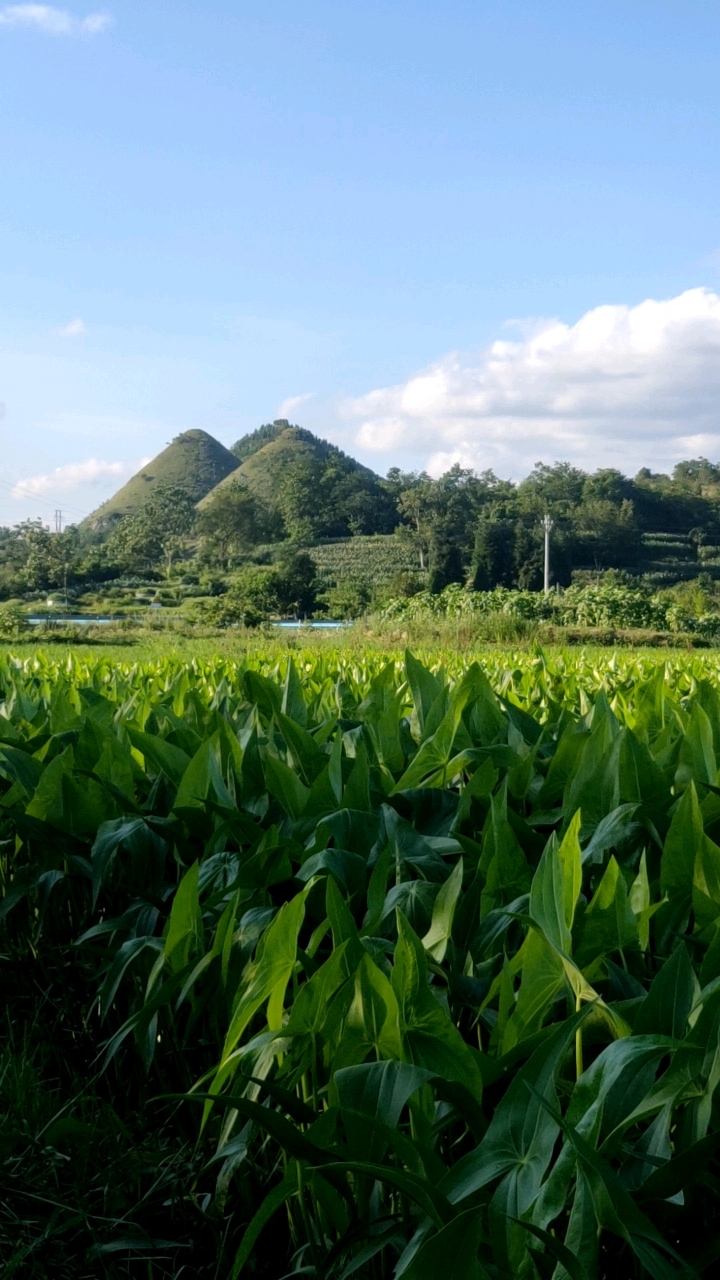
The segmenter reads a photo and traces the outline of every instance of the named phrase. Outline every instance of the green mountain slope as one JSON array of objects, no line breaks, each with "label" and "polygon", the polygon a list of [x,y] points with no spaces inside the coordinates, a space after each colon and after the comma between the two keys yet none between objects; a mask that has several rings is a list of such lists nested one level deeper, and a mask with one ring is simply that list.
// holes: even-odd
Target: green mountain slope
[{"label": "green mountain slope", "polygon": [[[292,426],[287,419],[280,419],[270,423],[264,424],[252,432],[242,437],[230,447],[230,450],[241,463],[249,457],[276,439],[286,430]],[[312,434],[307,432],[308,438]],[[294,430],[301,430],[299,427]]]},{"label": "green mountain slope", "polygon": [[390,533],[398,521],[393,502],[375,474],[333,445],[298,427],[275,422],[240,440],[233,448],[235,455],[245,456],[240,466],[199,503],[201,510],[220,500],[230,486],[243,482],[265,507],[280,514],[289,537],[306,540],[318,537],[341,537],[351,533]]},{"label": "green mountain slope", "polygon": [[238,460],[227,448],[203,430],[193,429],[179,435],[159,454],[130,479],[117,493],[83,521],[83,526],[96,530],[112,525],[119,519],[141,509],[154,490],[160,486],[183,488],[196,503],[239,467]]}]

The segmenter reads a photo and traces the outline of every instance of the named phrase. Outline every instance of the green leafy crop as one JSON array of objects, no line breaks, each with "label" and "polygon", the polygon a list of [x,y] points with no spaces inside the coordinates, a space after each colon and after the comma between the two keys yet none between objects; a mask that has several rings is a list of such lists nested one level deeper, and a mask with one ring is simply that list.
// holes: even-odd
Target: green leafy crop
[{"label": "green leafy crop", "polygon": [[[0,1242],[9,1274],[312,1277],[423,1280],[711,1275],[720,1254],[720,784],[720,704],[712,661],[689,656],[656,667],[644,659],[547,659],[540,651],[523,660],[425,665],[408,652],[403,662],[327,654],[270,661],[160,662],[132,666],[6,658],[0,667],[0,839],[2,962],[10,977],[8,1047],[26,1023],[44,1044],[32,1009],[50,992],[78,1086],[57,1096],[56,1111],[42,1128],[18,1073],[12,1110],[0,1131],[8,1161],[1,1181]],[[96,1141],[111,1174],[92,1161]]]}]

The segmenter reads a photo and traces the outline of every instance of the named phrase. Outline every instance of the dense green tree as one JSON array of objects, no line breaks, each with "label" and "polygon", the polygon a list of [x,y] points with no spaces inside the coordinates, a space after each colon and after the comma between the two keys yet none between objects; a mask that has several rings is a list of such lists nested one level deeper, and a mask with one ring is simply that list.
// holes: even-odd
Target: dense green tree
[{"label": "dense green tree", "polygon": [[21,576],[29,590],[66,589],[75,569],[78,555],[78,540],[76,530],[71,526],[62,533],[51,533],[49,529],[40,519],[23,521],[14,528],[22,563]]},{"label": "dense green tree", "polygon": [[318,536],[325,523],[328,478],[324,474],[321,460],[311,456],[300,456],[281,484],[277,497],[277,501],[287,535],[293,542],[310,543]]},{"label": "dense green tree", "polygon": [[169,576],[175,559],[187,546],[195,520],[195,503],[185,489],[173,486],[159,486],[152,493],[147,502],[136,514],[126,517],[121,521],[108,540],[108,553],[123,569],[151,568],[160,562],[164,563],[165,573]]},{"label": "dense green tree", "polygon": [[490,590],[497,586],[510,587],[514,585],[516,575],[515,552],[516,526],[514,522],[506,518],[489,516],[481,519],[476,530],[472,568],[472,585],[475,590]]},{"label": "dense green tree", "polygon": [[428,588],[435,594],[439,594],[444,588],[453,583],[464,583],[466,577],[464,547],[460,542],[453,539],[450,530],[441,526],[433,530],[430,548],[428,571]]},{"label": "dense green tree", "polygon": [[591,559],[598,568],[621,567],[636,561],[641,549],[641,534],[636,521],[634,505],[630,500],[624,499],[618,504],[606,499],[590,498],[579,505],[573,515],[572,525],[586,558]]},{"label": "dense green tree", "polygon": [[520,497],[532,502],[540,509],[567,510],[581,502],[584,484],[587,478],[586,473],[567,462],[557,462],[551,465],[538,462],[532,472],[518,487]]},{"label": "dense green tree", "polygon": [[588,502],[596,500],[608,501],[618,506],[625,500],[632,500],[634,491],[633,482],[626,477],[619,471],[613,468],[600,469],[586,478],[583,485],[581,498],[582,502]]},{"label": "dense green tree", "polygon": [[401,477],[406,486],[397,493],[397,508],[402,521],[399,527],[399,533],[411,542],[417,554],[421,570],[425,569],[432,533],[433,518],[435,514],[434,492],[434,483],[426,472],[405,474]]},{"label": "dense green tree", "polygon": [[720,484],[720,464],[714,464],[702,457],[697,459],[679,462],[674,468],[672,478],[674,484],[690,488],[697,492],[701,492],[703,486]]},{"label": "dense green tree", "polygon": [[224,625],[240,622],[253,624],[277,615],[311,616],[317,604],[317,571],[315,563],[307,553],[300,551],[290,551],[274,566],[245,565],[234,575],[227,593],[210,610],[212,617]]},{"label": "dense green tree", "polygon": [[204,548],[211,558],[216,558],[224,568],[228,569],[233,558],[248,551],[260,542],[271,540],[279,534],[280,528],[277,519],[245,485],[237,483],[219,487],[216,495],[200,508],[197,519],[196,530],[203,540]]},{"label": "dense green tree", "polygon": [[310,555],[301,551],[295,551],[286,555],[277,565],[273,585],[279,610],[284,613],[290,613],[305,616],[311,616],[316,606],[317,592],[317,568]]}]

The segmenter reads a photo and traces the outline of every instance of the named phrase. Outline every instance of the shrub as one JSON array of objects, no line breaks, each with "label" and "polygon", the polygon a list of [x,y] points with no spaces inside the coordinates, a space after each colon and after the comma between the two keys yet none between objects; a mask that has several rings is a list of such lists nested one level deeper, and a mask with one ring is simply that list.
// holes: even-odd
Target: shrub
[{"label": "shrub", "polygon": [[0,603],[0,638],[15,638],[25,631],[29,625],[26,616],[20,606],[12,602]]}]

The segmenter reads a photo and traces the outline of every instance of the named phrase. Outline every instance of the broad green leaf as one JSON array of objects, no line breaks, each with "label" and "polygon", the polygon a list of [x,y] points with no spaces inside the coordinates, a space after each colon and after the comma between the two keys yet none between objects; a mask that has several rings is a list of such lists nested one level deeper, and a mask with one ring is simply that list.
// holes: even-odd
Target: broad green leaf
[{"label": "broad green leaf", "polygon": [[348,1068],[336,1073],[334,1080],[341,1109],[354,1111],[380,1120],[390,1127],[396,1126],[408,1098],[419,1088],[433,1078],[433,1073],[408,1063],[397,1061],[383,1061]]},{"label": "broad green leaf", "polygon": [[286,718],[303,728],[307,726],[307,708],[303,694],[302,685],[291,655],[289,656],[285,682],[282,695],[281,711]]},{"label": "broad green leaf", "polygon": [[144,733],[131,726],[127,726],[127,732],[133,746],[159,771],[164,774],[177,786],[190,762],[190,758],[186,752],[156,736]]},{"label": "broad green leaf", "polygon": [[685,1036],[689,1017],[698,988],[686,947],[680,944],[656,975],[642,1004],[635,1022],[634,1031],[637,1035],[652,1034],[668,1036],[679,1040]]},{"label": "broad green leaf", "polygon": [[559,802],[569,780],[577,768],[581,754],[590,736],[589,731],[583,726],[571,722],[564,731],[553,756],[545,779],[536,799],[537,808],[543,810]]},{"label": "broad green leaf", "polygon": [[497,907],[510,901],[528,890],[531,878],[529,866],[512,828],[507,820],[507,798],[504,783],[499,792],[492,797],[490,811],[483,830],[482,851],[479,867],[486,880],[481,899],[481,916],[486,916]]},{"label": "broad green leaf", "polygon": [[43,765],[26,751],[18,750],[8,745],[3,745],[0,749],[0,775],[12,781],[19,783],[28,798],[32,797],[43,772]]},{"label": "broad green leaf", "polygon": [[176,973],[186,965],[194,954],[202,950],[204,937],[203,924],[198,892],[199,865],[196,861],[182,878],[174,897],[165,938],[164,957],[172,972]]},{"label": "broad green leaf", "polygon": [[574,817],[559,849],[554,836],[548,842],[532,881],[530,893],[530,914],[548,939],[560,951],[570,956],[572,939],[571,932],[575,909],[581,886],[581,862],[579,842],[580,812]]},{"label": "broad green leaf", "polygon": [[393,859],[393,849],[388,841],[373,868],[367,890],[367,910],[362,929],[363,936],[373,936],[379,928],[384,912],[388,877]]},{"label": "broad green leaf", "polygon": [[332,873],[347,892],[351,894],[364,891],[366,882],[366,861],[359,855],[339,848],[328,848],[306,860],[297,872],[297,878],[304,883],[313,876],[321,873],[326,870]]},{"label": "broad green leaf", "polygon": [[94,774],[108,782],[132,802],[134,798],[135,788],[135,780],[132,759],[128,748],[123,749],[115,734],[107,733],[101,753],[93,768]]},{"label": "broad green leaf", "polygon": [[575,961],[582,969],[598,956],[622,950],[637,939],[637,926],[635,916],[629,903],[626,883],[618,864],[613,855],[582,919],[580,937],[575,952]]},{"label": "broad green leaf", "polygon": [[333,945],[336,949],[347,941],[351,968],[355,969],[364,954],[364,949],[361,942],[355,922],[347,904],[333,878],[328,877],[326,888],[326,912],[332,931]]},{"label": "broad green leaf", "polygon": [[609,808],[615,808],[624,803],[635,803],[644,805],[650,812],[664,812],[671,800],[669,789],[662,772],[647,748],[629,728],[622,728],[614,742],[607,765],[608,776],[606,785],[610,788],[612,778],[612,802]]},{"label": "broad green leaf", "polygon": [[628,900],[632,911],[636,918],[639,944],[642,951],[647,951],[649,943],[649,924],[650,916],[657,907],[653,909],[651,905],[650,887],[647,869],[647,852],[643,850],[637,875],[631,887]]},{"label": "broad green leaf", "polygon": [[639,806],[633,802],[620,805],[604,817],[596,827],[591,838],[582,853],[582,864],[604,863],[604,855],[626,841],[642,828],[633,820],[638,811]]},{"label": "broad green leaf", "polygon": [[237,1280],[250,1257],[256,1242],[263,1229],[290,1196],[297,1192],[297,1176],[293,1167],[286,1174],[283,1180],[272,1189],[265,1198],[246,1228],[236,1254],[230,1274],[230,1280]]},{"label": "broad green leaf", "polygon": [[453,692],[448,710],[434,733],[424,741],[416,755],[395,786],[394,792],[408,789],[419,785],[426,776],[448,764],[464,708],[474,692],[474,670],[472,666]]},{"label": "broad green leaf", "polygon": [[307,803],[310,792],[303,784],[295,772],[283,762],[270,755],[266,755],[263,762],[264,771],[268,790],[279,802],[291,818],[298,819],[301,815]]},{"label": "broad green leaf", "polygon": [[395,1273],[407,1280],[481,1280],[483,1274],[479,1265],[478,1252],[482,1229],[482,1219],[478,1210],[467,1210],[456,1217],[425,1242],[407,1267]]},{"label": "broad green leaf", "polygon": [[[306,786],[311,787],[313,782],[326,766],[329,758],[318,746],[310,733],[288,716],[282,713],[277,713],[276,720],[290,752],[288,763],[291,767],[296,762]],[[289,670],[294,668],[291,662]]]},{"label": "broad green leaf", "polygon": [[254,703],[259,707],[267,719],[271,720],[274,715],[282,710],[283,693],[278,684],[257,671],[251,669],[244,672],[243,679],[247,696],[249,702]]},{"label": "broad green leaf", "polygon": [[720,1149],[720,1131],[717,1130],[695,1143],[687,1150],[669,1160],[665,1164],[651,1172],[642,1185],[639,1198],[643,1201],[652,1200],[668,1200],[689,1187],[695,1179],[701,1176],[708,1164]]},{"label": "broad green leaf", "polygon": [[665,1252],[680,1262],[678,1256],[649,1219],[645,1216],[622,1186],[612,1168],[593,1149],[571,1124],[564,1120],[553,1105],[533,1088],[539,1103],[553,1118],[573,1148],[577,1160],[586,1178],[598,1225],[627,1241],[640,1261],[656,1280],[665,1280],[676,1273],[664,1256]]},{"label": "broad green leaf", "polygon": [[709,719],[700,702],[696,701],[693,706],[689,721],[680,747],[679,760],[674,779],[676,791],[683,790],[692,780],[696,783],[715,783],[717,767],[713,745],[713,731]]},{"label": "broad green leaf", "polygon": [[363,1058],[372,1050],[378,1059],[390,1058],[399,1060],[402,1056],[398,1003],[391,983],[368,955],[364,953],[355,975],[355,996],[347,1017],[347,1030],[338,1061],[342,1061],[345,1053]]},{"label": "broad green leaf", "polygon": [[93,904],[97,901],[101,886],[119,848],[126,841],[145,826],[143,818],[116,818],[101,824],[91,851],[93,895]]},{"label": "broad green leaf", "polygon": [[387,1144],[381,1131],[370,1127],[367,1120],[378,1121],[392,1130],[397,1126],[401,1113],[409,1098],[419,1088],[433,1078],[433,1073],[423,1068],[399,1061],[379,1061],[341,1069],[334,1074],[334,1083],[353,1155],[360,1159],[378,1162],[383,1158]]},{"label": "broad green leaf", "polygon": [[696,853],[693,871],[692,902],[697,928],[701,930],[712,924],[720,915],[720,848],[706,836],[701,840]]},{"label": "broad green leaf", "polygon": [[426,950],[440,964],[444,958],[452,932],[454,912],[462,889],[463,873],[463,861],[461,857],[449,877],[441,887],[434,901],[432,917],[430,928],[422,940]]},{"label": "broad green leaf", "polygon": [[532,1035],[540,1029],[565,985],[565,973],[561,958],[542,935],[532,928],[528,933],[520,950],[514,959],[515,964],[521,965],[521,982],[515,1006],[505,1026],[500,1042],[500,1054],[506,1054],[521,1040]]},{"label": "broad green leaf", "polygon": [[70,774],[74,763],[74,755],[72,746],[68,746],[47,765],[35,787],[33,796],[25,811],[28,816],[56,825],[65,823],[65,808],[62,783],[64,778]]},{"label": "broad green leaf", "polygon": [[567,1118],[587,1140],[616,1129],[646,1097],[652,1087],[659,1062],[674,1048],[672,1039],[662,1034],[634,1034],[614,1041],[603,1050],[577,1080],[568,1106]]},{"label": "broad green leaf", "polygon": [[371,811],[370,789],[369,785],[370,779],[366,745],[361,741],[357,747],[354,764],[343,793],[343,805],[346,809],[365,811]]},{"label": "broad green leaf", "polygon": [[[235,1064],[232,1055],[250,1021],[266,1000],[270,1000],[267,1019],[270,1030],[278,1030],[281,1024],[285,991],[296,960],[298,935],[305,913],[307,889],[282,906],[261,940],[256,961],[244,978],[224,1042],[219,1066],[213,1080],[212,1091],[216,1092],[228,1077],[232,1075]],[[210,1113],[207,1107],[205,1117]]]},{"label": "broad green leaf", "polygon": [[692,895],[693,877],[696,854],[702,847],[704,839],[703,824],[694,783],[690,782],[674,812],[669,830],[664,844],[661,865],[661,890],[672,899],[678,898],[689,903]]},{"label": "broad green leaf", "polygon": [[204,808],[205,803],[211,796],[220,804],[232,808],[233,798],[228,791],[222,776],[220,760],[221,754],[219,736],[215,734],[203,742],[185,770],[179,782],[174,807],[177,811],[190,808]]},{"label": "broad green leaf", "polygon": [[431,672],[411,654],[410,650],[405,650],[405,668],[407,680],[411,690],[420,733],[421,742],[424,735],[424,728],[431,709],[437,698],[443,691],[441,684]]},{"label": "broad green leaf", "polygon": [[402,914],[397,912],[398,939],[394,954],[392,985],[398,1002],[404,1057],[409,1061],[465,1086],[478,1097],[482,1087],[481,1076],[473,1055],[455,1026],[436,998],[427,982],[427,956],[422,943]]},{"label": "broad green leaf", "polygon": [[587,1008],[573,1015],[557,1027],[515,1075],[494,1112],[484,1139],[475,1150],[462,1157],[447,1174],[440,1187],[451,1203],[456,1204],[511,1171],[515,1171],[521,1180],[520,1189],[524,1199],[533,1197],[539,1189],[545,1172],[551,1161],[559,1127],[527,1086],[532,1084],[542,1097],[555,1101],[557,1077],[567,1056],[572,1054],[577,1030],[581,1027],[589,1012]]}]

